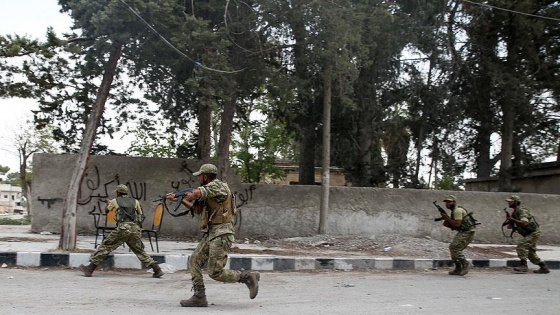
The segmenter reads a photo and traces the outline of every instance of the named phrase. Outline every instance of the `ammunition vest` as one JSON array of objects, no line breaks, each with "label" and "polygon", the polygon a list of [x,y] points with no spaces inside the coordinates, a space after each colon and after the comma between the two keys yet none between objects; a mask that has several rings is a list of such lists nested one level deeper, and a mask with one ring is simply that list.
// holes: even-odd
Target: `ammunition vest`
[{"label": "ammunition vest", "polygon": [[134,198],[128,197],[117,197],[116,200],[118,207],[116,213],[117,223],[128,222],[133,222],[141,224],[143,220],[142,219],[140,214],[136,212],[136,207],[135,209],[136,201]]},{"label": "ammunition vest", "polygon": [[525,237],[526,236],[536,231],[539,227],[539,225],[534,216],[530,214],[530,213],[527,209],[523,208],[521,208],[521,209],[513,211],[512,216],[515,220],[520,220],[521,216],[521,212],[523,211],[527,212],[528,222],[528,224],[523,227],[520,226],[516,224],[516,231],[521,235]]},{"label": "ammunition vest", "polygon": [[477,224],[476,220],[472,217],[472,213],[469,213],[465,208],[458,206],[457,205],[456,209],[451,210],[451,218],[454,218],[454,211],[460,208],[464,210],[467,214],[462,220],[461,226],[458,229],[459,231],[464,232],[473,230]]},{"label": "ammunition vest", "polygon": [[222,183],[226,189],[227,193],[227,198],[222,202],[218,202],[213,198],[209,198],[205,200],[205,205],[201,215],[200,223],[200,227],[202,231],[207,231],[208,225],[213,225],[225,223],[234,223],[235,217],[237,211],[235,203],[235,199],[226,183]]}]

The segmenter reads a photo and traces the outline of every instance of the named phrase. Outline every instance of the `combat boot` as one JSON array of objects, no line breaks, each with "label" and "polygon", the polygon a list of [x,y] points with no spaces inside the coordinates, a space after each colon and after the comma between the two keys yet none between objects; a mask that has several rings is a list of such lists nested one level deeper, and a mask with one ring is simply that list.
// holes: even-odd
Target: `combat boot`
[{"label": "combat boot", "polygon": [[538,264],[540,268],[538,270],[534,270],[533,272],[539,274],[546,274],[550,273],[550,271],[546,264],[543,262],[542,262]]},{"label": "combat boot", "polygon": [[462,276],[466,275],[468,273],[470,266],[469,262],[465,259],[462,259],[460,262],[462,266],[461,270],[459,271],[459,275]]},{"label": "combat boot", "polygon": [[209,305],[208,304],[205,293],[205,288],[202,284],[202,286],[195,286],[193,287],[194,293],[192,297],[190,299],[186,300],[181,300],[179,304],[183,307],[206,307]]},{"label": "combat boot", "polygon": [[238,282],[246,284],[250,292],[250,299],[254,299],[257,296],[258,292],[258,283],[260,279],[260,274],[257,272],[246,271],[242,271],[240,279]]},{"label": "combat boot", "polygon": [[514,267],[513,270],[517,273],[527,273],[528,271],[527,261],[525,260],[521,260],[520,265],[519,267]]},{"label": "combat boot", "polygon": [[453,270],[448,272],[449,275],[459,275],[460,271],[462,267],[460,261],[454,261],[455,266],[455,270],[454,268]]},{"label": "combat boot", "polygon": [[155,278],[159,278],[164,275],[164,274],[159,265],[155,262],[149,265],[153,270],[153,275],[151,275]]},{"label": "combat boot", "polygon": [[94,263],[89,263],[89,265],[87,266],[82,265],[84,264],[80,264],[79,269],[83,272],[85,277],[91,277],[94,270],[96,269],[97,265],[93,264]]}]

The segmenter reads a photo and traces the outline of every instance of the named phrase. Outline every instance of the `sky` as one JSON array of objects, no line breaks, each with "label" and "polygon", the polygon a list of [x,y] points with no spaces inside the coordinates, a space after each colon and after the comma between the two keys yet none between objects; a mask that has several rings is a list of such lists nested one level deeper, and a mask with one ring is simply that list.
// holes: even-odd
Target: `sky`
[{"label": "sky", "polygon": [[[44,39],[48,26],[53,27],[54,31],[59,34],[70,32],[71,20],[67,14],[60,13],[60,7],[57,0],[0,0],[0,22],[0,35],[4,36],[17,34],[21,36],[25,35],[32,38]],[[33,116],[31,110],[38,109],[36,101],[29,99],[0,99],[0,165],[6,166],[10,166],[10,172],[15,172],[19,171],[19,158],[10,140],[13,136],[22,126],[26,120],[31,120]]]}]

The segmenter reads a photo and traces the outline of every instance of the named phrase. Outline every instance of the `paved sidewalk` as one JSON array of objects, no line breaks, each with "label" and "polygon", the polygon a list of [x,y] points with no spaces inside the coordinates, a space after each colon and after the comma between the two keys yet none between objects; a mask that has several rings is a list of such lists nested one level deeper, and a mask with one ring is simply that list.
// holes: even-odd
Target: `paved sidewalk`
[{"label": "paved sidewalk", "polygon": [[[429,269],[452,266],[451,260],[423,258],[419,259],[392,257],[357,256],[351,252],[343,253],[335,257],[329,255],[312,257],[303,253],[293,257],[293,251],[289,251],[292,255],[281,255],[283,248],[276,248],[271,255],[269,248],[255,244],[237,243],[233,245],[243,250],[250,250],[251,254],[230,254],[226,268],[239,270],[248,269],[265,271],[278,270],[283,271],[329,269],[346,270],[391,269],[398,270]],[[78,236],[77,241],[78,252],[74,253],[61,252],[56,249],[59,241],[59,235],[30,233],[30,226],[0,226],[0,266],[44,267],[59,266],[77,267],[83,263],[87,263],[95,244],[95,236]],[[197,244],[192,242],[159,240],[159,253],[152,251],[148,240],[144,239],[147,252],[159,263],[165,263],[169,267],[176,270],[186,270],[188,259]],[[109,268],[128,268],[137,269],[144,268],[134,254],[130,252],[127,247],[120,247],[103,263],[102,267]],[[518,260],[511,258],[510,254],[515,254],[515,247],[511,245],[479,244],[474,244],[470,246],[487,247],[504,247],[504,259],[492,259],[470,260],[475,267],[512,267],[518,265]],[[560,246],[539,246],[539,256],[546,261],[550,269],[560,269]],[[537,268],[533,264],[530,268]]]}]

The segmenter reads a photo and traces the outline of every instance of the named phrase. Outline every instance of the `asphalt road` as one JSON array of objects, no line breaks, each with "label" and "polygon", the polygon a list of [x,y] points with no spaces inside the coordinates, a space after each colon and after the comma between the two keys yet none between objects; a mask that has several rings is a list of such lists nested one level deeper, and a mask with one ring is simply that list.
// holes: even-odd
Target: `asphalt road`
[{"label": "asphalt road", "polygon": [[84,278],[77,269],[22,269],[0,268],[0,314],[55,314],[59,315],[74,314],[207,314],[428,314],[557,314],[560,306],[560,272],[543,275],[528,274],[522,275],[512,273],[508,270],[474,270],[464,277],[446,275],[448,270],[410,271],[403,272],[391,271],[352,272],[335,271],[313,272],[272,272],[262,273],[259,294],[256,299],[250,301],[245,284],[222,284],[211,280],[205,275],[209,307],[185,309],[179,306],[179,300],[191,296],[189,275],[185,272],[169,274],[160,279],[151,278],[151,274],[139,270],[96,271],[92,278]]}]

